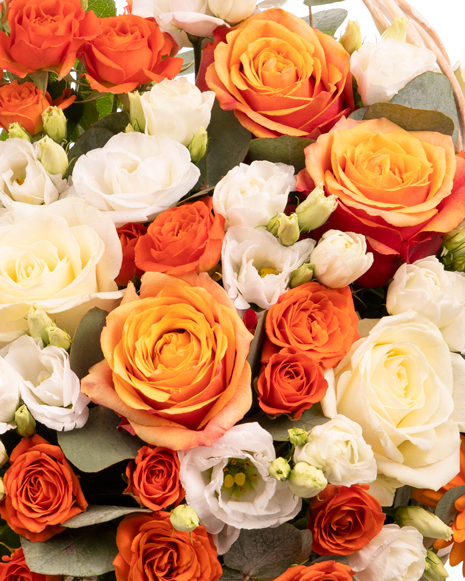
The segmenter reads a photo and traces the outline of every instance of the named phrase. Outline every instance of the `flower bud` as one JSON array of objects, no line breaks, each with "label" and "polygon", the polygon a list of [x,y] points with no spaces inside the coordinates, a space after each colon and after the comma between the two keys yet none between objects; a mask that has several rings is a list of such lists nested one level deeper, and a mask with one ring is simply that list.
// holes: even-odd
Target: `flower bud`
[{"label": "flower bud", "polygon": [[0,477],[0,502],[2,501],[5,495],[5,490],[3,482],[3,478]]},{"label": "flower bud", "polygon": [[28,331],[30,336],[34,338],[41,338],[44,344],[48,344],[48,337],[47,330],[51,327],[56,327],[55,323],[42,309],[38,309],[34,306],[32,306],[25,317],[28,323]]},{"label": "flower bud", "polygon": [[30,413],[27,407],[23,403],[16,411],[14,420],[17,426],[16,430],[19,435],[24,438],[29,438],[33,436],[36,432],[36,423],[33,417]]},{"label": "flower bud", "polygon": [[69,350],[72,342],[70,335],[63,330],[55,326],[51,326],[46,329],[47,342],[45,340],[44,343],[67,350]]},{"label": "flower bud", "polygon": [[435,552],[431,550],[427,550],[427,555],[425,563],[425,569],[423,574],[424,578],[428,581],[443,581],[449,577],[449,575],[442,562]]},{"label": "flower bud", "polygon": [[457,228],[448,233],[444,234],[442,238],[443,242],[442,246],[441,259],[446,269],[461,272],[465,272],[465,223],[461,223]]},{"label": "flower bud", "polygon": [[42,113],[42,119],[45,133],[54,141],[58,143],[66,139],[67,133],[67,119],[63,112],[63,110],[55,106],[51,106]]},{"label": "flower bud", "polygon": [[5,447],[1,441],[0,442],[0,467],[2,467],[8,460],[8,455],[7,455]]},{"label": "flower bud", "polygon": [[300,229],[305,232],[309,232],[321,226],[326,222],[337,206],[337,197],[333,195],[326,197],[324,191],[323,184],[320,184],[309,194],[305,201],[297,206],[296,211],[298,218]]},{"label": "flower bud", "polygon": [[408,20],[406,17],[396,17],[391,25],[385,31],[382,36],[382,40],[389,39],[396,40],[399,42],[406,42],[407,38],[407,34]]},{"label": "flower bud", "polygon": [[281,457],[278,457],[270,463],[268,470],[270,476],[271,476],[277,480],[280,481],[286,480],[289,476],[291,469],[288,461]]},{"label": "flower bud", "polygon": [[192,140],[188,146],[191,156],[191,160],[193,163],[197,163],[205,156],[207,149],[208,139],[208,135],[206,130],[202,126]]},{"label": "flower bud", "polygon": [[305,462],[298,462],[291,471],[288,482],[288,485],[291,491],[297,496],[304,498],[311,498],[315,496],[326,487],[328,483],[322,471],[319,469]]},{"label": "flower bud", "polygon": [[395,517],[396,521],[399,526],[413,526],[425,537],[445,540],[450,542],[453,533],[452,528],[448,526],[435,514],[417,506],[401,506],[395,510]]},{"label": "flower bud", "polygon": [[126,133],[135,132],[135,130],[131,123],[130,123],[125,127],[124,132]]},{"label": "flower bud", "polygon": [[313,271],[313,266],[309,263],[305,263],[301,265],[301,266],[291,273],[289,287],[294,288],[301,285],[311,281],[313,277],[314,272]]},{"label": "flower bud", "polygon": [[465,95],[465,53],[462,57],[461,61],[456,65],[457,67],[454,72],[455,75],[458,81],[464,95]]},{"label": "flower bud", "polygon": [[130,106],[130,121],[134,131],[144,132],[146,127],[146,122],[142,106],[141,104],[140,95],[138,91],[132,93],[128,93],[129,100]]},{"label": "flower bud", "polygon": [[191,532],[196,529],[199,524],[199,518],[195,510],[191,507],[187,505],[183,504],[178,506],[171,511],[170,517],[170,521],[175,530],[182,532]]},{"label": "flower bud", "polygon": [[308,434],[306,430],[299,428],[293,428],[288,430],[289,438],[292,445],[297,446],[304,446],[307,442],[308,438]]},{"label": "flower bud", "polygon": [[360,26],[358,21],[353,21],[349,20],[346,29],[344,33],[339,40],[339,41],[345,49],[350,55],[354,52],[358,50],[362,45],[362,40]]},{"label": "flower bud", "polygon": [[256,6],[257,0],[208,0],[208,7],[214,16],[225,21],[230,24],[236,24],[250,16],[253,12]]},{"label": "flower bud", "polygon": [[267,229],[270,233],[279,238],[280,243],[284,246],[292,246],[299,239],[300,233],[299,223],[297,215],[295,213],[290,216],[286,216],[284,213],[278,213],[275,217],[271,218],[267,225]]},{"label": "flower bud", "polygon": [[8,134],[10,138],[14,138],[25,139],[29,141],[29,142],[33,142],[30,135],[19,123],[15,122],[9,125]]},{"label": "flower bud", "polygon": [[59,175],[57,174],[65,175],[68,168],[68,158],[63,148],[57,143],[49,137],[45,137],[34,144],[38,158],[47,172],[52,175]]}]

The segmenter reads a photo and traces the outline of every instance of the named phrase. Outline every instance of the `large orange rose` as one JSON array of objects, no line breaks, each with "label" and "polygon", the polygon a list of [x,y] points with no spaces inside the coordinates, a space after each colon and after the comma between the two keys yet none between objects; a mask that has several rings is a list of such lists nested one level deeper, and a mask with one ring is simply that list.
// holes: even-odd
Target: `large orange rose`
[{"label": "large orange rose", "polygon": [[455,228],[465,217],[465,160],[456,157],[451,137],[434,132],[408,132],[386,119],[363,121],[342,119],[330,133],[321,136],[305,150],[307,171],[314,184],[324,183],[327,195],[334,194],[339,198],[339,205],[323,229],[338,229],[364,234],[367,238],[369,249],[374,253],[375,261],[373,267],[358,281],[372,287],[383,285],[394,273],[401,261],[412,262],[438,251],[441,244],[441,234]]},{"label": "large orange rose", "polygon": [[92,11],[84,12],[80,0],[62,0],[58,2],[54,0],[11,0],[8,4],[8,22],[11,30],[10,37],[0,31],[0,68],[8,70],[22,78],[29,74],[41,69],[55,71],[62,77],[69,73],[75,62],[77,52],[84,43],[94,38],[100,32],[100,26],[97,18]]},{"label": "large orange rose", "polygon": [[183,63],[183,59],[171,57],[180,49],[170,35],[162,32],[155,21],[138,16],[125,14],[119,16],[100,19],[102,30],[98,36],[84,46],[78,55],[85,65],[88,74],[85,75],[92,88],[101,92],[109,92],[115,94],[127,93],[133,91],[140,85],[154,81],[160,82],[166,78],[173,79],[180,71]]},{"label": "large orange rose", "polygon": [[63,575],[44,575],[30,571],[26,563],[22,547],[18,548],[8,557],[4,556],[0,562],[0,581],[62,581]]},{"label": "large orange rose", "polygon": [[351,570],[349,566],[333,561],[328,560],[320,563],[316,563],[309,566],[297,566],[289,568],[288,570],[274,580],[275,581],[352,581]]},{"label": "large orange rose", "polygon": [[258,137],[274,137],[282,135],[301,137],[315,136],[330,129],[341,116],[353,110],[352,79],[349,71],[350,57],[341,44],[329,36],[313,29],[300,18],[280,9],[270,9],[254,15],[229,32],[224,29],[217,29],[215,44],[206,47],[204,53],[205,65],[214,58],[214,62],[208,67],[205,78],[207,86],[215,92],[221,107],[226,110],[233,110],[240,123]]},{"label": "large orange rose", "polygon": [[84,511],[88,507],[79,483],[59,446],[53,446],[36,434],[31,439],[23,439],[14,449],[10,458],[11,465],[4,475],[5,496],[0,505],[0,515],[15,532],[33,541],[45,541],[64,529],[60,525],[72,517]]},{"label": "large orange rose", "polygon": [[121,305],[108,315],[100,340],[105,360],[90,369],[90,374],[81,382],[81,390],[95,402],[108,407],[127,419],[138,436],[148,443],[178,450],[204,445],[209,446],[242,418],[251,405],[251,371],[246,359],[252,337],[238,316],[226,292],[206,274],[197,275],[190,273],[178,278],[158,273],[147,273],[143,276],[139,297],[131,284]]},{"label": "large orange rose", "polygon": [[191,534],[175,531],[171,525],[168,512],[159,512],[148,515],[133,514],[125,517],[118,527],[116,540],[119,552],[114,562],[117,581],[151,581],[164,579],[168,581],[216,581],[222,576],[222,568],[218,560],[216,549],[210,536],[203,526],[198,526]]}]

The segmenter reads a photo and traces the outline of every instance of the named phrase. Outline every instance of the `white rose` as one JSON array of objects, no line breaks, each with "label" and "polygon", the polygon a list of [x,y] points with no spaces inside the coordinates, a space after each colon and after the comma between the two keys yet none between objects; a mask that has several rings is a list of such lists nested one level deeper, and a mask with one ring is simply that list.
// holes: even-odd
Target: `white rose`
[{"label": "white rose", "polygon": [[145,222],[153,219],[156,215],[177,203],[197,183],[200,173],[199,169],[191,163],[189,149],[167,137],[146,135],[136,132],[118,134],[111,138],[103,148],[94,149],[79,158],[73,170],[73,181],[72,196],[76,195],[105,213],[114,221],[117,227],[129,222]]},{"label": "white rose", "polygon": [[0,435],[16,427],[14,423],[15,412],[19,405],[20,401],[20,379],[12,367],[0,356]]},{"label": "white rose", "polygon": [[159,83],[155,84],[151,90],[141,95],[140,99],[146,123],[145,133],[149,135],[162,135],[181,143],[187,147],[201,128],[207,129],[210,122],[211,112],[215,98],[215,93],[211,91],[202,92],[184,77],[172,80],[166,79]]},{"label": "white rose", "polygon": [[453,370],[451,353],[438,328],[426,319],[413,312],[384,317],[374,326],[367,337],[354,343],[350,351],[335,369],[335,387],[330,384],[328,391],[332,393],[323,400],[323,410],[326,416],[333,418],[337,411],[360,424],[365,440],[373,449],[379,472],[398,481],[419,488],[430,488],[436,490],[451,480],[459,470],[459,455],[460,441],[458,425],[450,417],[454,411],[463,418],[465,412],[464,397],[454,387],[461,384],[454,375],[464,378],[465,361],[454,362],[457,368]]},{"label": "white rose", "polygon": [[419,48],[413,45],[393,39],[384,39],[376,44],[365,42],[360,49],[352,54],[350,69],[357,82],[358,90],[364,106],[368,106],[380,102],[387,102],[411,81],[416,77],[428,71],[436,71],[436,56],[431,50],[424,48]]},{"label": "white rose", "polygon": [[283,164],[276,164],[266,161],[254,161],[250,165],[242,164],[230,170],[222,180],[216,185],[213,196],[213,204],[215,213],[223,215],[226,220],[225,227],[226,231],[230,226],[245,226],[251,228],[267,225],[270,219],[278,213],[283,212],[287,204],[289,192],[295,189],[294,167]]},{"label": "white rose", "polygon": [[310,262],[313,268],[315,278],[322,284],[331,288],[341,288],[350,284],[359,278],[372,266],[374,258],[372,253],[367,253],[366,239],[364,235],[336,230],[328,230],[320,239],[310,258]]},{"label": "white rose", "polygon": [[[227,538],[232,542],[234,538],[233,529],[255,529],[277,526],[293,518],[300,511],[301,499],[294,496],[286,483],[278,481],[268,474],[268,465],[276,458],[272,436],[257,423],[247,423],[235,426],[229,430],[210,447],[202,446],[178,453],[181,461],[180,476],[182,484],[186,492],[186,501],[197,513],[209,533],[218,534],[229,525]],[[227,549],[227,539],[223,538],[222,550]]]},{"label": "white rose", "polygon": [[36,421],[54,430],[65,431],[83,427],[87,420],[89,398],[80,391],[80,382],[78,376],[70,369],[69,354],[63,349],[51,346],[43,347],[41,340],[35,340],[31,337],[24,335],[0,350],[0,355],[12,368],[19,376],[21,398]]},{"label": "white rose", "polygon": [[339,414],[336,418],[324,424],[316,426],[309,432],[307,444],[295,448],[294,457],[295,462],[303,461],[314,466],[322,471],[329,483],[334,485],[349,486],[358,483],[369,483],[375,481],[377,474],[377,469],[372,448],[363,440],[362,430],[359,424]]},{"label": "white rose", "polygon": [[396,490],[402,486],[396,479],[390,478],[378,473],[377,479],[369,484],[368,493],[377,499],[383,507],[391,507],[394,501]]},{"label": "white rose", "polygon": [[208,0],[208,5],[211,12],[217,17],[231,24],[236,24],[250,16],[254,11],[256,4],[256,0]]},{"label": "white rose", "polygon": [[445,271],[443,266],[435,256],[429,256],[410,264],[404,264],[397,270],[387,292],[386,306],[389,314],[398,314],[413,309],[430,320],[439,328],[451,350],[461,352],[465,349],[465,274]]},{"label": "white rose", "polygon": [[88,310],[96,306],[109,311],[116,307],[125,291],[118,291],[114,280],[120,270],[122,259],[121,245],[114,225],[110,218],[80,199],[64,199],[47,206],[35,206],[13,202],[11,210],[0,216],[0,342],[13,341],[27,329],[26,315],[33,305],[44,310],[56,320],[58,326],[73,335],[79,321]]},{"label": "white rose", "polygon": [[394,524],[384,526],[379,534],[373,539],[360,551],[348,556],[349,565],[354,572],[356,581],[418,581],[422,576],[425,568],[426,550],[423,545],[423,536],[413,527],[400,527]]},{"label": "white rose", "polygon": [[0,142],[0,200],[4,206],[9,207],[12,200],[34,205],[49,204],[56,201],[59,195],[67,189],[68,183],[61,175],[52,175],[47,172],[39,160],[37,154],[37,149],[25,139],[10,138],[6,141]]},{"label": "white rose", "polygon": [[280,295],[288,289],[291,273],[308,260],[315,243],[312,239],[302,240],[289,247],[285,247],[270,233],[263,228],[256,229],[233,226],[227,232],[223,243],[222,258],[222,271],[224,287],[237,309],[247,309],[252,302],[262,309],[266,309],[276,303]]}]

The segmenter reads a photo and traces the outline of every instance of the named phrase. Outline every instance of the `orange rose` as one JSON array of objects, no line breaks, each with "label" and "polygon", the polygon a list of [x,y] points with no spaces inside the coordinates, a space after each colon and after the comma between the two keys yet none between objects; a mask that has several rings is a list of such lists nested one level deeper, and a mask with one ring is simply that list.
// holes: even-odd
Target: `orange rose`
[{"label": "orange rose", "polygon": [[127,223],[117,229],[123,252],[123,259],[121,268],[119,273],[115,280],[119,286],[126,286],[130,280],[132,280],[134,276],[139,277],[143,274],[143,271],[136,267],[135,260],[135,247],[140,237],[146,234],[147,229],[144,225],[136,223]]},{"label": "orange rose", "polygon": [[28,82],[19,84],[16,80],[0,87],[0,127],[8,131],[10,123],[17,122],[32,136],[43,131],[42,113],[52,105],[58,106],[62,109],[66,108],[77,98],[69,93],[64,93],[62,97],[53,102],[48,92],[44,97],[44,93],[34,83]]},{"label": "orange rose", "polygon": [[116,581],[152,581],[156,579],[165,579],[171,581],[216,581],[222,576],[222,568],[217,557],[217,552],[209,534],[203,526],[198,526],[191,534],[175,531],[171,525],[168,512],[160,512],[149,515],[132,514],[124,518],[118,527],[116,540],[119,552],[113,563],[116,568]]},{"label": "orange rose", "polygon": [[[410,263],[429,255],[436,254],[441,245],[441,234],[453,230],[465,217],[465,160],[456,157],[451,137],[434,132],[408,132],[386,119],[363,121],[344,119],[329,133],[321,136],[305,150],[307,171],[314,184],[324,183],[327,195],[334,194],[339,198],[338,207],[322,230],[337,229],[364,234],[375,259],[373,266],[358,282],[371,287],[381,286],[391,277],[402,261]],[[299,179],[300,187],[305,180]]]},{"label": "orange rose", "polygon": [[124,493],[133,495],[139,504],[156,511],[167,507],[173,504],[177,505],[183,500],[185,493],[180,483],[179,476],[180,463],[176,451],[160,447],[152,448],[144,445],[139,451],[134,463],[128,463],[126,474],[128,481],[128,486]]},{"label": "orange rose", "polygon": [[258,399],[261,409],[270,415],[288,414],[293,416],[293,420],[298,420],[304,411],[311,408],[313,403],[321,401],[324,397],[328,388],[328,384],[324,377],[322,367],[310,356],[305,352],[292,348],[285,348],[272,355],[261,369],[257,384]]},{"label": "orange rose", "polygon": [[214,58],[214,62],[207,68],[205,80],[209,88],[215,92],[221,107],[226,110],[233,110],[240,123],[258,137],[273,137],[284,135],[307,137],[328,131],[342,115],[348,115],[353,109],[352,78],[349,71],[350,57],[341,44],[305,23],[302,19],[280,9],[270,9],[252,16],[231,31],[217,28],[216,43],[206,47],[204,54],[204,66]]},{"label": "orange rose", "polygon": [[297,287],[280,296],[278,303],[272,306],[268,312],[266,320],[266,332],[267,336],[262,355],[262,361],[267,361],[270,356],[281,348],[293,347],[299,351],[303,351],[310,357],[321,364],[325,368],[331,368],[336,366],[349,350],[351,346],[359,337],[357,330],[358,317],[355,311],[352,295],[349,287],[344,287],[340,289],[330,289],[315,282],[310,282]]},{"label": "orange rose", "polygon": [[29,74],[41,69],[55,71],[62,77],[67,75],[74,65],[77,51],[85,42],[94,38],[100,32],[100,26],[97,18],[92,11],[84,12],[80,0],[62,0],[58,2],[51,0],[11,0],[9,4],[8,21],[11,30],[10,37],[0,31],[0,68],[6,69],[22,78]]},{"label": "orange rose", "polygon": [[206,272],[210,270],[219,262],[224,236],[224,228],[225,218],[219,214],[215,216],[211,197],[207,197],[197,201],[169,209],[161,213],[148,228],[147,234],[138,240],[135,250],[136,265],[144,271],[162,272],[173,275],[180,275],[189,272]]},{"label": "orange rose", "polygon": [[379,501],[366,492],[368,485],[354,485],[350,487],[329,485],[311,500],[309,526],[313,534],[313,551],[319,554],[348,555],[360,550],[372,540],[382,529],[385,518]]},{"label": "orange rose", "polygon": [[9,556],[2,557],[2,562],[0,562],[0,581],[62,581],[62,575],[44,575],[30,571],[26,563],[22,547],[18,548]]},{"label": "orange rose", "polygon": [[78,56],[83,62],[88,72],[85,76],[94,90],[116,94],[125,93],[133,91],[140,85],[154,81],[160,82],[166,78],[172,79],[180,72],[183,62],[181,58],[166,58],[176,53],[179,48],[169,34],[162,32],[154,20],[143,18],[139,16],[123,14],[119,16],[100,19],[102,30],[98,36],[83,47]]},{"label": "orange rose", "polygon": [[81,381],[81,390],[95,402],[108,407],[127,419],[138,436],[148,443],[178,450],[204,445],[209,446],[242,418],[251,405],[251,373],[247,358],[252,335],[247,331],[225,291],[207,275],[190,273],[178,278],[158,273],[146,273],[143,277],[139,296],[130,284],[121,306],[110,312],[100,338],[105,360],[90,369],[90,374]]},{"label": "orange rose", "polygon": [[14,531],[32,541],[45,541],[65,529],[58,525],[86,510],[87,504],[78,481],[59,446],[53,446],[36,434],[31,439],[23,439],[14,449],[10,458],[11,465],[4,475],[5,496],[0,506],[0,515]]},{"label": "orange rose", "polygon": [[286,572],[279,576],[273,581],[352,581],[351,570],[349,566],[333,561],[325,561],[320,563],[316,563],[310,566],[298,566],[289,568]]}]

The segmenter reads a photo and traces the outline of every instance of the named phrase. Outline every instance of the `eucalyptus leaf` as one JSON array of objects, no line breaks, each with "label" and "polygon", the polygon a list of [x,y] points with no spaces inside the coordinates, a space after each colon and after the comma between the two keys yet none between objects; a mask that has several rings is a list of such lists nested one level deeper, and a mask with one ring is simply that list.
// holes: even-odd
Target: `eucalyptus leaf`
[{"label": "eucalyptus leaf", "polygon": [[363,107],[352,112],[349,116],[349,118],[356,120],[363,120],[364,118],[364,116],[368,108],[367,107]]},{"label": "eucalyptus leaf", "polygon": [[434,131],[452,136],[455,128],[453,120],[443,113],[439,111],[414,108],[392,103],[376,103],[367,109],[363,118],[366,120],[386,118],[404,129],[408,131]]},{"label": "eucalyptus leaf", "polygon": [[411,497],[412,491],[412,487],[405,485],[396,490],[394,502],[394,508],[397,508],[401,506],[407,506]]},{"label": "eucalyptus leaf", "polygon": [[[313,15],[313,27],[328,35],[333,36],[337,30],[344,22],[348,15],[348,11],[344,9],[331,9],[315,12]],[[309,17],[305,17],[302,19],[309,23]]]},{"label": "eucalyptus leaf", "polygon": [[114,134],[112,131],[101,127],[92,127],[84,132],[76,141],[73,147],[68,150],[68,159],[70,163],[68,171],[68,175],[71,175],[75,163],[80,156],[87,153],[93,149],[103,147]]},{"label": "eucalyptus leaf", "polygon": [[115,135],[124,131],[126,127],[130,122],[129,116],[127,112],[116,112],[106,116],[98,120],[93,126],[107,129],[113,132]]},{"label": "eucalyptus leaf", "polygon": [[76,331],[72,345],[70,355],[70,365],[73,372],[81,379],[87,375],[90,368],[104,358],[100,344],[100,336],[105,323],[108,312],[95,307],[87,312],[81,320]]},{"label": "eucalyptus leaf", "polygon": [[194,64],[195,60],[194,57],[194,53],[193,49],[188,51],[185,51],[178,54],[177,56],[183,58],[183,65],[181,71],[178,75],[179,76],[190,74],[194,72]]},{"label": "eucalyptus leaf", "polygon": [[256,421],[266,430],[270,433],[275,441],[288,441],[288,430],[294,428],[301,428],[307,431],[311,430],[314,426],[323,424],[329,421],[329,418],[325,417],[322,411],[321,405],[318,403],[313,405],[309,410],[305,410],[299,420],[292,420],[286,415],[282,415],[272,419],[261,411],[246,420],[252,422]]},{"label": "eucalyptus leaf", "polygon": [[108,522],[129,514],[137,512],[147,513],[151,513],[151,510],[138,507],[131,508],[131,507],[106,506],[98,505],[89,505],[85,512],[79,514],[64,522],[62,526],[75,529],[92,525]]},{"label": "eucalyptus leaf", "polygon": [[311,7],[330,4],[343,1],[344,0],[304,0],[304,4],[310,7]]},{"label": "eucalyptus leaf", "polygon": [[135,458],[139,450],[144,444],[138,437],[132,436],[125,430],[117,431],[121,420],[113,411],[98,405],[90,410],[89,419],[83,428],[65,432],[57,432],[58,442],[68,460],[83,472],[98,472],[121,461]]},{"label": "eucalyptus leaf", "polygon": [[260,359],[263,345],[266,335],[265,323],[266,321],[267,311],[265,311],[258,320],[257,326],[254,334],[254,338],[250,346],[248,358],[248,362],[250,365],[252,372],[252,379],[258,376],[260,371],[261,365]]},{"label": "eucalyptus leaf", "polygon": [[114,0],[88,0],[86,12],[92,10],[98,18],[111,17],[117,15],[116,5]]},{"label": "eucalyptus leaf", "polygon": [[450,525],[454,518],[456,511],[454,503],[459,498],[465,494],[465,486],[459,486],[451,489],[445,493],[438,503],[436,508],[435,513],[445,524]]},{"label": "eucalyptus leaf", "polygon": [[314,141],[310,139],[287,136],[282,136],[275,138],[259,138],[251,141],[249,149],[249,157],[253,160],[266,160],[275,163],[282,163],[294,166],[295,174],[305,168],[305,158],[304,149]]},{"label": "eucalyptus leaf", "polygon": [[227,567],[223,566],[223,572],[221,578],[220,576],[220,581],[243,581],[243,576],[241,572],[231,569]]}]

